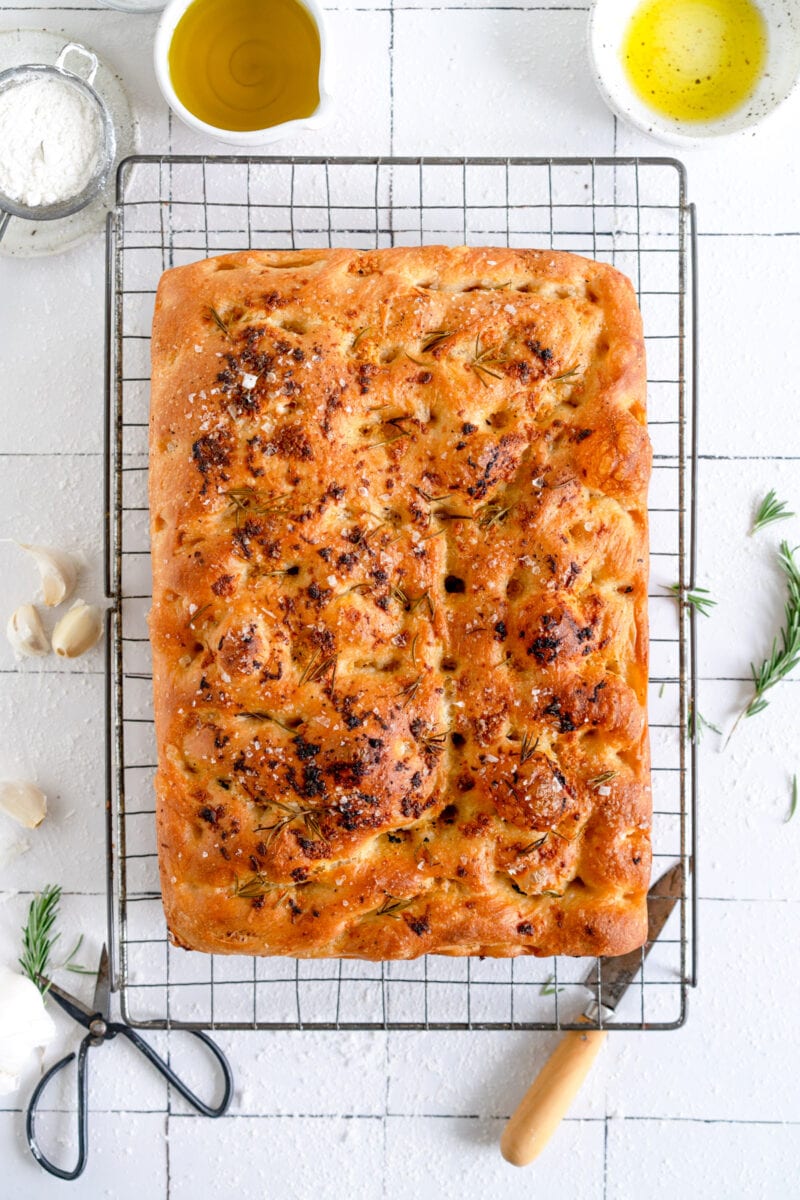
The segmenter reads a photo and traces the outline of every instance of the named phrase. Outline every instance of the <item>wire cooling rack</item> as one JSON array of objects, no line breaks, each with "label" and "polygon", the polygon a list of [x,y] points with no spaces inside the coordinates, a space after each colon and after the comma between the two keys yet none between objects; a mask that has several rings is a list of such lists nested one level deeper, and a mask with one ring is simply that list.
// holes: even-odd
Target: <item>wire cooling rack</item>
[{"label": "wire cooling rack", "polygon": [[644,317],[649,373],[649,427],[655,453],[651,491],[651,669],[649,707],[652,734],[654,878],[678,859],[684,864],[685,894],[609,1028],[666,1029],[682,1025],[696,972],[695,748],[686,735],[694,692],[694,618],[666,590],[670,584],[694,585],[696,426],[694,216],[681,163],[664,159],[365,159],[146,156],[128,159],[118,168],[117,203],[108,227],[107,340],[106,590],[112,603],[109,647],[108,748],[109,926],[114,978],[126,1019],[135,1026],[209,1028],[426,1028],[549,1029],[572,1027],[591,996],[582,982],[592,960],[526,958],[498,960],[431,958],[393,963],[214,956],[186,952],[169,945],[161,906],[155,837],[153,776],[155,769],[147,615],[151,596],[147,503],[147,433],[149,398],[149,339],[155,291],[162,270],[235,249],[324,246],[377,247],[431,243],[554,247],[613,263],[633,279]]}]

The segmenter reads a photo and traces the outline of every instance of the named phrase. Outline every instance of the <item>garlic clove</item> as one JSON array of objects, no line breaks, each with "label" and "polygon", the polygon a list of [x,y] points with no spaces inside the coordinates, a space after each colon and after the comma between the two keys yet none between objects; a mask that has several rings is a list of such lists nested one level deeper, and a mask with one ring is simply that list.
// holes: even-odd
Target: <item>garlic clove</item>
[{"label": "garlic clove", "polygon": [[7,637],[17,654],[29,656],[43,656],[49,653],[50,645],[37,610],[32,604],[26,604],[17,608],[10,616],[7,626]]},{"label": "garlic clove", "polygon": [[68,658],[75,658],[85,653],[98,643],[103,633],[103,614],[98,607],[87,604],[79,598],[64,616],[58,621],[53,631],[52,646],[57,655]]},{"label": "garlic clove", "polygon": [[63,551],[38,545],[16,543],[34,558],[40,572],[44,602],[49,607],[54,607],[68,599],[74,591],[77,579],[77,566],[73,559]]},{"label": "garlic clove", "polygon": [[0,786],[0,808],[22,825],[31,829],[37,828],[43,822],[47,809],[47,801],[45,793],[32,783],[21,781],[1,781]]},{"label": "garlic clove", "polygon": [[4,966],[0,966],[0,1095],[10,1094],[19,1087],[21,1075],[33,1051],[50,1043],[55,1035],[55,1026],[44,1006],[44,1000],[38,989],[29,978]]}]

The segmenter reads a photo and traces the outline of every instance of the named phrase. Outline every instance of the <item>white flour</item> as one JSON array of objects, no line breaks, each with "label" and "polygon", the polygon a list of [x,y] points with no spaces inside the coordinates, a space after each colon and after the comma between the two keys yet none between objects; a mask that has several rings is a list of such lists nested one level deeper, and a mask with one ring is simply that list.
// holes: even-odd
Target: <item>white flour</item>
[{"label": "white flour", "polygon": [[89,181],[96,169],[102,143],[102,126],[99,114],[87,97],[66,81],[55,78],[31,79],[0,92],[0,191],[15,202],[34,207],[61,202],[78,195]]}]

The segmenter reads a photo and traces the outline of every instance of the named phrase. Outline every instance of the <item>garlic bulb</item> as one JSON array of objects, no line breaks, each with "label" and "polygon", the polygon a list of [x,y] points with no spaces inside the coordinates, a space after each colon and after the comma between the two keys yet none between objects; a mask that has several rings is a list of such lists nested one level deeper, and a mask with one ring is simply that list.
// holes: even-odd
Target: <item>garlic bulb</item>
[{"label": "garlic bulb", "polygon": [[103,633],[103,615],[99,608],[78,599],[65,615],[60,619],[53,630],[52,641],[52,649],[60,656],[70,658],[78,657],[96,645]]},{"label": "garlic bulb", "polygon": [[17,608],[10,616],[7,626],[7,638],[18,655],[35,656],[47,655],[50,649],[50,645],[37,610],[32,604],[26,604]]},{"label": "garlic bulb", "polygon": [[49,607],[54,607],[68,599],[73,593],[77,578],[77,568],[73,559],[62,551],[37,545],[16,543],[24,550],[33,556],[40,572],[44,602]]},{"label": "garlic bulb", "polygon": [[22,825],[31,829],[37,828],[45,818],[47,807],[47,796],[34,784],[21,781],[1,781],[0,786],[0,808]]},{"label": "garlic bulb", "polygon": [[55,1028],[52,1019],[45,1009],[43,999],[38,989],[30,979],[6,967],[0,967],[0,1095],[6,1095],[16,1090],[20,1082],[20,1075],[33,1051],[48,1044],[54,1036]]}]

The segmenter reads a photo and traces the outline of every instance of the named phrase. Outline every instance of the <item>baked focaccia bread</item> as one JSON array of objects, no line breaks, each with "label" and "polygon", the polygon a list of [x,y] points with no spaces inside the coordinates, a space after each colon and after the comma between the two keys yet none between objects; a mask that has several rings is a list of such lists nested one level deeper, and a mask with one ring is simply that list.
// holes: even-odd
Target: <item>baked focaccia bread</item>
[{"label": "baked focaccia bread", "polygon": [[150,493],[154,595],[151,622],[158,763],[158,837],[164,905],[173,942],[205,952],[391,959],[421,955],[619,954],[644,942],[650,857],[650,799],[647,725],[647,488],[650,466],[641,321],[630,282],[610,266],[551,251],[428,247],[359,251],[242,252],[169,270],[159,284],[153,335]]}]

